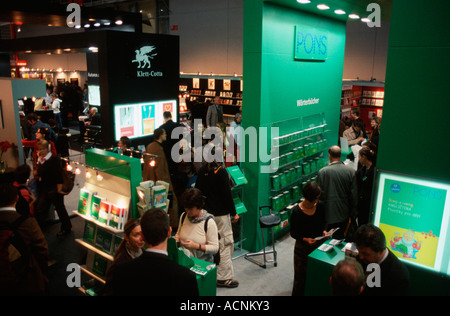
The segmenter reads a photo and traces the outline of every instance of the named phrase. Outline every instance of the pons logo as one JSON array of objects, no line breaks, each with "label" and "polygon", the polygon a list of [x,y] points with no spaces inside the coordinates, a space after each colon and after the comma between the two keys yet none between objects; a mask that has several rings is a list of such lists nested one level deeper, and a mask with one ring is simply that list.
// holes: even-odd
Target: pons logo
[{"label": "pons logo", "polygon": [[390,187],[391,192],[395,193],[399,193],[401,190],[401,188],[399,184],[397,183],[393,183]]},{"label": "pons logo", "polygon": [[327,56],[328,44],[328,34],[325,32],[321,32],[315,29],[311,28],[307,28],[295,26],[294,59],[301,60],[311,60],[322,61],[326,60]]}]

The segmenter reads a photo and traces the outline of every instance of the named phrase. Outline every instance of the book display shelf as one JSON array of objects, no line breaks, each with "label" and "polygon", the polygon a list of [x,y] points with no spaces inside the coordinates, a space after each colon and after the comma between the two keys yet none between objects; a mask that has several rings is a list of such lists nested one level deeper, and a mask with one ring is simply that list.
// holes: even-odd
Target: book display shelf
[{"label": "book display shelf", "polygon": [[271,170],[270,183],[270,190],[268,193],[272,210],[281,217],[281,224],[274,229],[276,235],[280,236],[286,233],[289,228],[289,221],[292,208],[302,197],[301,193],[304,186],[311,181],[315,181],[318,171],[328,163],[328,155],[325,153],[328,149],[328,142],[326,138],[327,126],[324,113],[310,115],[278,122],[272,123],[272,127],[279,127],[279,136],[271,139],[271,147],[272,157],[270,166]]},{"label": "book display shelf", "polygon": [[106,273],[111,265],[117,248],[123,238],[124,225],[128,219],[137,217],[137,195],[136,188],[142,180],[141,164],[139,159],[97,149],[88,149],[86,153],[86,179],[84,187],[80,189],[78,208],[74,213],[86,220],[83,237],[75,240],[87,250],[86,265],[79,267],[90,279],[81,286],[80,291],[89,296],[96,296],[104,286]]},{"label": "book display shelf", "polygon": [[236,211],[240,218],[238,224],[232,228],[239,230],[239,240],[235,241],[234,246],[233,259],[240,257],[246,253],[243,249],[242,245],[245,240],[244,233],[244,217],[247,212],[247,208],[243,202],[243,189],[246,184],[249,184],[247,179],[238,165],[235,165],[230,167],[226,168],[231,180],[231,191]]}]

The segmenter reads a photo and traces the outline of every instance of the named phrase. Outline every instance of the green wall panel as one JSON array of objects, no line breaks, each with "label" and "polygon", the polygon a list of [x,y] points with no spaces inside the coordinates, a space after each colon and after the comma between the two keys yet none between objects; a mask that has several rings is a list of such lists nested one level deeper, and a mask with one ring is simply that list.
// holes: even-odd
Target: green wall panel
[{"label": "green wall panel", "polygon": [[[250,0],[244,2],[244,67],[243,124],[244,128],[251,126],[258,127],[270,127],[273,123],[297,118],[300,123],[300,117],[324,113],[330,131],[326,136],[330,145],[337,143],[344,56],[346,27],[345,23],[305,12],[261,1]],[[256,163],[243,162],[242,167],[249,181],[244,191],[244,201],[249,211],[244,221],[246,239],[245,248],[255,252],[262,248],[258,222],[258,206],[270,205],[270,174],[260,172],[260,167],[265,164],[260,160]],[[295,26],[309,30],[317,29],[328,34],[327,59],[323,61],[304,61],[294,60]],[[297,107],[297,101],[318,98],[320,103]],[[301,126],[293,126],[292,130],[299,130]],[[262,26],[261,30],[254,26]],[[249,147],[246,143],[246,152]],[[266,144],[270,144],[269,138]]]},{"label": "green wall panel", "polygon": [[[450,170],[448,163],[450,152],[448,121],[450,114],[450,99],[448,95],[450,84],[449,70],[450,66],[450,21],[448,17],[450,2],[446,0],[439,0],[428,3],[417,0],[393,0],[387,65],[384,102],[377,163],[377,168],[410,175],[450,182]],[[450,279],[439,274],[408,265],[410,273],[410,295],[448,295],[450,287]]]}]

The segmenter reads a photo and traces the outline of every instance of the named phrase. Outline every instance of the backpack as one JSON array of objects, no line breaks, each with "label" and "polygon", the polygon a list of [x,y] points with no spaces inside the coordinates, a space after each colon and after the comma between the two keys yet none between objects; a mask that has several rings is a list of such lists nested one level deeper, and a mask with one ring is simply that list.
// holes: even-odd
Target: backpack
[{"label": "backpack", "polygon": [[31,195],[31,193],[30,190],[25,186],[19,186],[18,188],[17,186],[18,194],[19,198],[16,204],[16,211],[20,214],[25,216],[29,216],[30,214],[30,206],[28,202],[23,196],[21,192],[22,189],[25,189],[29,191]]},{"label": "backpack", "polygon": [[4,221],[0,221],[0,293],[4,290],[12,289],[19,283],[21,278],[27,275],[26,270],[29,266],[30,253],[28,247],[20,235],[17,231],[18,227],[29,217],[21,215],[18,219],[11,223]]},{"label": "backpack", "polygon": [[[213,263],[214,263],[217,265],[221,264],[220,263],[220,248],[215,255],[214,253],[214,259]],[[204,227],[205,235],[207,232],[207,225],[209,220],[213,218],[213,216],[211,215],[207,217],[204,222]],[[187,213],[183,213],[182,216],[182,220],[181,222],[183,225],[186,214]],[[218,232],[218,238],[220,241],[220,235]]]},{"label": "backpack", "polygon": [[75,175],[73,172],[69,171],[66,169],[66,165],[67,163],[62,159],[61,158],[62,172],[63,181],[62,186],[62,191],[68,194],[71,192],[74,186],[75,182]]}]

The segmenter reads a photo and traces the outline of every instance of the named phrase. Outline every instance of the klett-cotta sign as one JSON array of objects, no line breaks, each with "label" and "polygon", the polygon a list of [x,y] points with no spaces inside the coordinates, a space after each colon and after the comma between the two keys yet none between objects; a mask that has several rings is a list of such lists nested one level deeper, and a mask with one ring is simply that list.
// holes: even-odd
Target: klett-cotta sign
[{"label": "klett-cotta sign", "polygon": [[150,60],[154,60],[152,59],[159,54],[155,52],[156,48],[154,45],[146,45],[135,51],[135,59],[131,62],[137,64],[137,68],[136,75],[138,78],[159,77],[163,77],[163,72],[160,71],[150,70],[153,67]]},{"label": "klett-cotta sign", "polygon": [[327,32],[316,30],[318,29],[296,26],[295,27],[294,50],[294,59],[299,60],[306,60],[325,61],[327,58],[328,40],[328,36]]}]

